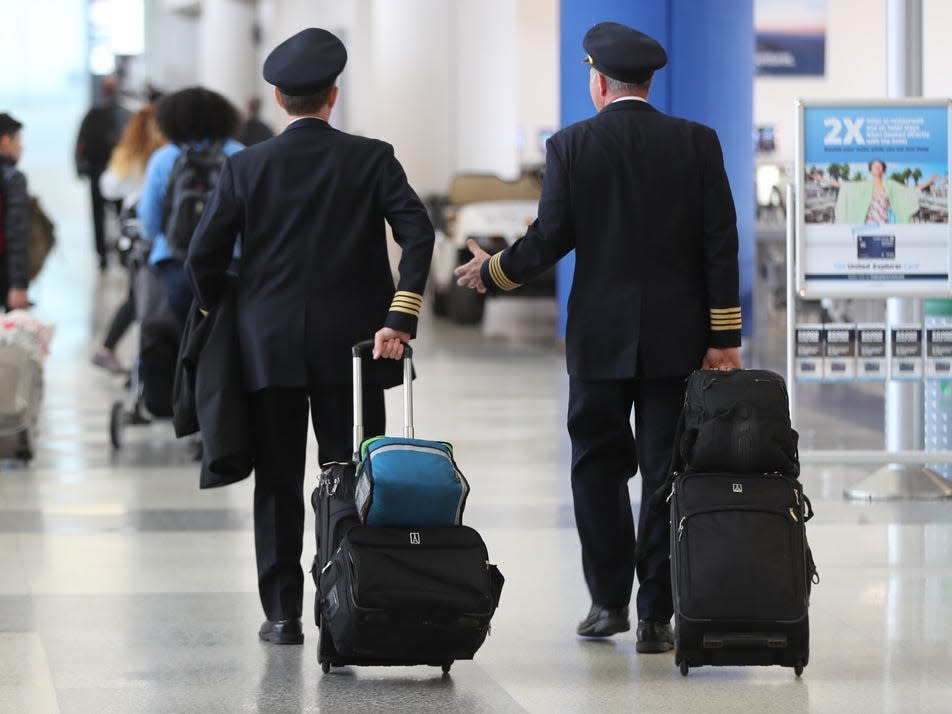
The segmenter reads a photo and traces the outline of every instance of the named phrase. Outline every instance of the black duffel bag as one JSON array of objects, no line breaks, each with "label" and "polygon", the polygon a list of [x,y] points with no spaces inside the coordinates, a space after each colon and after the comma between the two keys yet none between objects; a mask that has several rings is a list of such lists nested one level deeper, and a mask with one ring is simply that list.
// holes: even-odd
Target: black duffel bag
[{"label": "black duffel bag", "polygon": [[733,473],[778,472],[795,478],[799,475],[798,434],[791,426],[788,395],[784,379],[773,371],[752,369],[720,370],[699,369],[688,378],[682,415],[683,427],[675,447],[675,457],[681,460],[680,466],[696,470]]},{"label": "black duffel bag", "polygon": [[[443,665],[446,671],[455,659],[471,659],[487,637],[504,581],[496,566],[489,563],[487,549],[480,535],[470,527],[388,528],[356,526],[349,529],[332,557],[315,576],[321,613],[321,664],[326,672],[330,665],[357,664],[418,664]],[[325,637],[329,634],[333,647],[326,647]]]}]

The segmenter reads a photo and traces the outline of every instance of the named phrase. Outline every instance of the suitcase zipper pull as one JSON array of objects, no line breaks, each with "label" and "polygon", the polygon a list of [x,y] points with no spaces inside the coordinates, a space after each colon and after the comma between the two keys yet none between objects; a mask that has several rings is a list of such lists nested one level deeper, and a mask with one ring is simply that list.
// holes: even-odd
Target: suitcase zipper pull
[{"label": "suitcase zipper pull", "polygon": [[678,541],[680,542],[683,534],[686,517],[682,517],[679,523],[678,530]]},{"label": "suitcase zipper pull", "polygon": [[[673,497],[675,494],[675,486],[673,482],[672,485],[671,490],[665,501],[666,503],[670,502]],[[674,472],[672,477],[676,478],[678,476],[678,472]]]},{"label": "suitcase zipper pull", "polygon": [[789,512],[794,522],[799,522],[799,520],[795,512],[794,508],[790,507]]}]

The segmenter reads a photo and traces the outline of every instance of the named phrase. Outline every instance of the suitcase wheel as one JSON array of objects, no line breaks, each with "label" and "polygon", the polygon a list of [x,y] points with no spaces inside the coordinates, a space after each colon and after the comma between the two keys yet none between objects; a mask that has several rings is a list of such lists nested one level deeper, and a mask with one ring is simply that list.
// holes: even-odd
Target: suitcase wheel
[{"label": "suitcase wheel", "polygon": [[679,663],[679,667],[681,675],[685,677],[689,674],[689,665],[686,659],[681,659]]},{"label": "suitcase wheel", "polygon": [[326,674],[329,673],[331,666],[330,662],[327,660],[321,662],[321,667],[322,673]]},{"label": "suitcase wheel", "polygon": [[443,674],[449,674],[453,661],[447,661],[449,662],[444,662],[442,665],[442,670]]},{"label": "suitcase wheel", "polygon": [[804,665],[801,659],[797,661],[794,666],[795,676],[800,677],[804,669]]}]

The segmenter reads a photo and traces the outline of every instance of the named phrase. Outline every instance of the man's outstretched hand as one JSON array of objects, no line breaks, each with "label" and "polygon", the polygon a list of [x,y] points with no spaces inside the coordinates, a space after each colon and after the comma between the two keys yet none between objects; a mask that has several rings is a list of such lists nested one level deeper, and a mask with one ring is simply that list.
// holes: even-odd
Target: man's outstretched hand
[{"label": "man's outstretched hand", "polygon": [[481,293],[485,293],[487,290],[481,278],[481,269],[484,262],[490,258],[489,254],[481,248],[473,238],[467,240],[467,247],[473,255],[473,258],[465,264],[458,267],[453,271],[457,278],[458,285],[474,289]]}]

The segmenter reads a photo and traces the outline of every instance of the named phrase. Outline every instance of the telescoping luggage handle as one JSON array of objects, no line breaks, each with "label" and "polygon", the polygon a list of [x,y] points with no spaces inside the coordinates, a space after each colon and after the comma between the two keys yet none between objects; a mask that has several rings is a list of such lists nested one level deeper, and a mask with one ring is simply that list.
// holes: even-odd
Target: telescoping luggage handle
[{"label": "telescoping luggage handle", "polygon": [[[360,446],[364,438],[364,432],[362,408],[362,372],[361,365],[363,359],[372,356],[374,344],[374,340],[365,340],[353,346],[352,351],[353,363],[353,410],[354,414],[353,441],[355,460],[359,457]],[[414,438],[412,387],[412,349],[409,344],[404,342],[403,363],[404,421],[404,436],[408,438]]]}]

